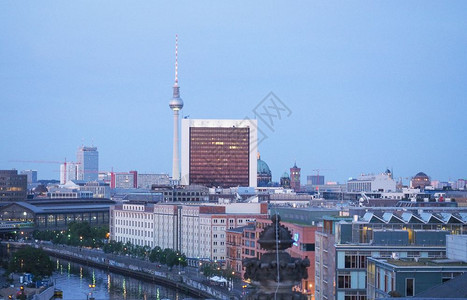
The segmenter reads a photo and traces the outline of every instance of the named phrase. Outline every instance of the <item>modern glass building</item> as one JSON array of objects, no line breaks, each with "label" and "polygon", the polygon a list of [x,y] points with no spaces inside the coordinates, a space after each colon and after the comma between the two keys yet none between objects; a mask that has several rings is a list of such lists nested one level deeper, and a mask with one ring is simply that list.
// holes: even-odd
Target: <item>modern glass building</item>
[{"label": "modern glass building", "polygon": [[256,187],[257,183],[257,120],[205,120],[183,119],[182,122],[181,160],[182,164],[181,169],[182,176],[181,181],[182,185],[195,184],[211,187],[222,187],[251,186]]},{"label": "modern glass building", "polygon": [[78,180],[91,181],[98,181],[98,154],[97,147],[89,147],[83,146],[79,148],[77,153],[78,167]]}]

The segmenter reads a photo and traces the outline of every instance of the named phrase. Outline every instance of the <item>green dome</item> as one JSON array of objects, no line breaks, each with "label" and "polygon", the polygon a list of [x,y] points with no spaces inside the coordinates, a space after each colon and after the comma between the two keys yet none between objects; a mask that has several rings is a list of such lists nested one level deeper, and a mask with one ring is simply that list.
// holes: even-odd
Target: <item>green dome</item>
[{"label": "green dome", "polygon": [[288,173],[286,172],[285,171],[281,177],[282,178],[289,178],[290,177]]},{"label": "green dome", "polygon": [[260,159],[258,159],[257,162],[257,173],[266,174],[271,174],[271,172],[269,166],[268,167],[267,163]]}]

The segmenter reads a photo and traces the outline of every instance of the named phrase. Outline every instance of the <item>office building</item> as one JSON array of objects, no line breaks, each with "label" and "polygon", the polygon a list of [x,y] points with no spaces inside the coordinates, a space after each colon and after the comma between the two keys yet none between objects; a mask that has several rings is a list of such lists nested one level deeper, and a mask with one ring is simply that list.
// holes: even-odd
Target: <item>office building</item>
[{"label": "office building", "polygon": [[462,179],[458,179],[457,182],[457,189],[460,190],[465,190],[466,186],[466,180]]},{"label": "office building", "polygon": [[453,235],[448,235],[446,238],[446,255],[448,259],[457,260],[467,262],[467,232],[463,233],[465,234]]},{"label": "office building", "polygon": [[22,174],[18,174],[17,170],[0,170],[0,202],[12,202],[23,201],[26,199],[27,191],[27,175]]},{"label": "office building", "polygon": [[[352,299],[366,299],[367,295],[366,277],[367,273],[367,258],[372,257],[385,259],[395,256],[402,258],[417,258],[446,259],[446,234],[464,234],[467,230],[467,219],[463,213],[451,212],[429,212],[406,210],[386,212],[367,212],[361,217],[355,216],[351,222],[337,219],[326,219],[332,223],[324,227],[329,230],[316,234],[317,247],[316,252],[316,299],[334,299],[343,300],[353,297]],[[335,268],[330,268],[333,264],[335,264]]]},{"label": "office building", "polygon": [[97,147],[89,147],[83,146],[79,148],[77,153],[78,173],[78,180],[91,181],[97,181],[98,177],[99,163],[98,165],[99,157]]},{"label": "office building", "polygon": [[92,192],[94,198],[110,198],[110,187],[109,183],[104,182],[100,181],[93,181],[89,182],[86,182],[83,184],[80,183],[78,186],[80,191],[87,191]]},{"label": "office building", "polygon": [[326,300],[336,299],[335,296],[335,289],[336,283],[335,272],[336,264],[335,260],[336,254],[335,241],[338,236],[338,231],[336,231],[336,224],[342,221],[351,221],[353,218],[346,216],[325,216],[323,219],[323,225],[321,231],[316,231],[315,234],[315,299]]},{"label": "office building", "polygon": [[[451,260],[427,258],[400,258],[395,255],[393,257],[384,259],[372,257],[368,258],[368,275],[367,300],[374,300],[389,297],[417,297],[418,294],[426,292],[432,288],[459,276],[467,272],[467,262]],[[437,298],[435,299],[448,298],[452,299],[457,297],[446,297],[453,292],[444,291],[443,293],[433,297],[433,290],[430,294],[424,295],[423,299],[430,298]]]},{"label": "office building", "polygon": [[310,175],[308,176],[307,177],[307,185],[324,185],[325,183],[325,179],[323,175]]},{"label": "office building", "polygon": [[73,162],[66,162],[60,165],[60,184],[65,184],[69,181],[76,180],[78,180],[78,165],[80,164]]},{"label": "office building", "polygon": [[174,186],[162,185],[163,186],[156,185],[152,185],[152,191],[161,193],[163,196],[163,201],[166,202],[209,202],[209,188],[199,185],[178,186]]},{"label": "office building", "polygon": [[181,167],[182,173],[181,184],[185,185],[192,184],[197,184],[212,187],[224,187],[247,186],[256,187],[257,183],[257,120],[217,120],[195,119],[182,119],[181,145],[182,163]]},{"label": "office building", "polygon": [[226,230],[246,225],[248,222],[267,217],[267,203],[249,203],[218,205],[193,205],[159,204],[126,203],[112,207],[110,211],[110,231],[111,239],[125,243],[129,241],[134,244],[144,246],[158,245],[162,248],[169,248],[181,251],[191,259],[226,260]]},{"label": "office building", "polygon": [[132,171],[128,172],[111,172],[111,179],[110,186],[112,189],[115,188],[122,188],[124,189],[137,188],[137,175],[138,177],[137,171]]},{"label": "office building", "polygon": [[138,173],[137,176],[137,188],[147,189],[151,189],[153,184],[154,185],[159,185],[157,186],[165,185],[169,185],[170,183],[170,179],[168,175],[169,174],[142,174]]},{"label": "office building", "polygon": [[37,170],[24,170],[20,172],[20,174],[25,175],[27,175],[27,182],[28,184],[32,184],[37,183]]},{"label": "office building", "polygon": [[392,175],[388,169],[386,172],[379,174],[368,174],[370,175],[363,174],[355,179],[351,179],[347,181],[347,192],[396,192],[396,181],[392,177]]}]

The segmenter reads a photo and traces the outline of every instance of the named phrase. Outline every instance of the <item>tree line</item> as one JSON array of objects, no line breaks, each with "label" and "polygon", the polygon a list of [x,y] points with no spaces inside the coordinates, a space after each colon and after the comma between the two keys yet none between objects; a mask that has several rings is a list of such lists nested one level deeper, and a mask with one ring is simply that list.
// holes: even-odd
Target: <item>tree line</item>
[{"label": "tree line", "polygon": [[151,261],[149,262],[164,264],[170,267],[177,266],[187,266],[187,262],[186,255],[169,248],[163,249],[158,246],[154,247],[134,245],[129,242],[125,243],[114,241],[108,241],[109,233],[108,226],[93,227],[87,222],[71,222],[68,226],[67,230],[56,230],[34,231],[33,234],[34,239],[46,241],[50,241],[55,244],[64,244],[72,246],[78,246],[96,248],[102,248],[105,253],[111,253],[119,255],[124,255]]},{"label": "tree line", "polygon": [[178,251],[168,248],[162,249],[161,247],[157,246],[151,249],[149,246],[144,246],[134,245],[130,242],[124,243],[115,241],[111,241],[103,246],[103,251],[106,253],[111,253],[121,255],[127,255],[132,257],[136,257],[142,259],[148,259],[150,262],[164,264],[170,267],[177,266],[179,265],[183,267],[187,266],[187,260],[186,255]]},{"label": "tree line", "polygon": [[93,227],[87,222],[71,222],[68,226],[68,230],[47,230],[43,231],[35,230],[33,234],[34,239],[54,242],[54,244],[64,244],[72,246],[81,246],[95,248],[101,247],[107,242],[109,229],[108,226],[103,226]]}]

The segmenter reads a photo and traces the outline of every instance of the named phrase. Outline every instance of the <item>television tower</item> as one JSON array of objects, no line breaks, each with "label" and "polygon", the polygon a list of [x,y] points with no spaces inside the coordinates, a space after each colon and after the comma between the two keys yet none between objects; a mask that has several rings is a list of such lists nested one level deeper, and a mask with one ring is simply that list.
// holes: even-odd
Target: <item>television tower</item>
[{"label": "television tower", "polygon": [[173,97],[169,102],[169,106],[173,111],[174,128],[173,135],[173,157],[172,180],[180,180],[180,168],[179,145],[179,112],[183,107],[183,101],[180,97],[180,94],[178,82],[178,35],[176,35],[175,52],[175,81],[173,87]]}]

